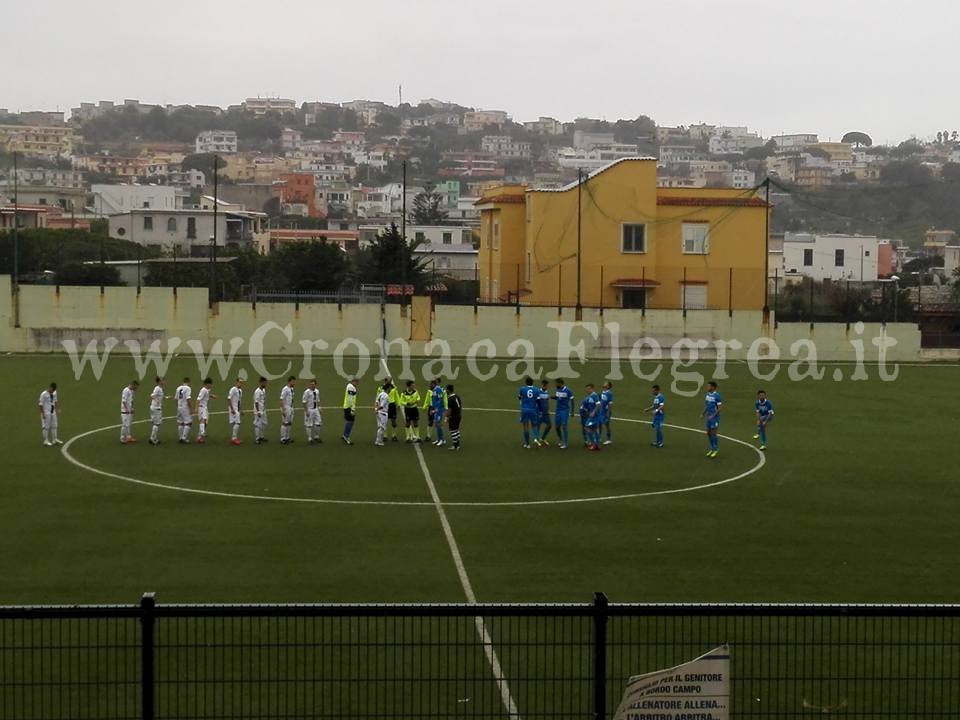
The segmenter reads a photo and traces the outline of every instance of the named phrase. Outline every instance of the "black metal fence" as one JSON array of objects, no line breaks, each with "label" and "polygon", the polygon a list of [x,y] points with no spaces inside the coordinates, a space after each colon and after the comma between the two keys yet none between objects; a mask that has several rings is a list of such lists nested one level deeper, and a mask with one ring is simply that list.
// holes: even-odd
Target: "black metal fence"
[{"label": "black metal fence", "polygon": [[731,648],[731,717],[796,718],[833,713],[856,719],[957,717],[960,713],[960,606],[824,605],[656,605],[610,604],[599,594],[592,604],[521,605],[156,605],[150,595],[132,607],[0,607],[0,717],[21,720],[68,718],[115,720],[123,718],[599,718],[612,717],[629,676],[679,665],[725,643]]}]

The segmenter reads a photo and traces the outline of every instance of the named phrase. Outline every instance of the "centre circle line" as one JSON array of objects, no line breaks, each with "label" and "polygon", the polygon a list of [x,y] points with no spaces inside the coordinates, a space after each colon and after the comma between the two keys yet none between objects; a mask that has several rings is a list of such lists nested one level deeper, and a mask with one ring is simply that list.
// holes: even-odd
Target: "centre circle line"
[{"label": "centre circle line", "polygon": [[[119,423],[83,432],[68,439],[61,449],[61,453],[68,462],[86,471],[106,477],[146,487],[191,494],[235,499],[334,505],[436,507],[433,501],[352,500],[342,499],[270,496],[192,488],[144,480],[104,470],[78,460],[69,450],[74,443],[92,435],[121,428]],[[579,504],[598,502],[608,502],[646,497],[679,494],[704,490],[732,483],[745,478],[760,470],[766,463],[766,455],[747,441],[724,435],[718,435],[725,440],[746,447],[757,455],[758,461],[752,468],[731,477],[690,487],[631,493],[588,497],[544,500],[498,501],[443,501],[441,505],[449,507],[510,507]],[[516,409],[492,408],[470,408],[471,412],[495,412],[516,413]],[[703,433],[702,429],[664,423],[664,427],[688,432]],[[616,417],[616,421],[650,425],[650,421],[628,418]],[[131,424],[149,423],[151,419],[140,419]],[[225,415],[227,411],[213,411],[209,415]],[[322,409],[341,409],[337,406],[327,406]],[[174,420],[177,416],[166,416],[165,420]],[[266,412],[277,412],[274,408]]]}]

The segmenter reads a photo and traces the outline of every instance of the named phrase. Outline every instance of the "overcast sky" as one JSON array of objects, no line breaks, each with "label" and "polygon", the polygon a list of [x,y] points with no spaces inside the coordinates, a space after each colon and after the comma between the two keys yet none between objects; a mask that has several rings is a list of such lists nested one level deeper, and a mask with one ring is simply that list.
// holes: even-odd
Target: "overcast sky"
[{"label": "overcast sky", "polygon": [[0,12],[3,66],[0,106],[12,110],[69,108],[85,100],[136,98],[145,102],[235,104],[247,96],[276,95],[302,100],[376,99],[395,104],[400,83],[407,102],[434,97],[480,108],[508,110],[518,122],[546,114],[565,121],[580,116],[614,119],[648,114],[662,126],[703,122],[749,126],[767,135],[783,132],[818,132],[822,139],[838,139],[846,130],[865,130],[878,144],[960,127],[960,98],[956,78],[960,3],[955,0],[763,0],[614,0],[527,2],[520,0],[346,0],[231,1],[169,0],[149,4],[140,0],[34,0],[4,5]]}]

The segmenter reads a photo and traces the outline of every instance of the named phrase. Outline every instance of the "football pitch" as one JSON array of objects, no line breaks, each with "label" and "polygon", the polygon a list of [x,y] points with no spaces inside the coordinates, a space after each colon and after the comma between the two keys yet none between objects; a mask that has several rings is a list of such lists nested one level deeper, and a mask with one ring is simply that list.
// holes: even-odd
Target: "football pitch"
[{"label": "football pitch", "polygon": [[[208,444],[177,445],[173,401],[167,401],[159,447],[147,445],[151,367],[137,394],[135,433],[141,442],[126,447],[118,442],[120,391],[135,376],[133,359],[112,355],[99,381],[88,370],[78,381],[66,356],[2,357],[4,463],[0,517],[0,604],[134,603],[145,591],[155,591],[159,602],[588,602],[596,590],[619,602],[957,602],[956,510],[960,502],[955,461],[957,365],[901,366],[896,381],[882,382],[875,366],[866,365],[867,381],[833,380],[835,369],[848,378],[854,366],[825,364],[825,378],[792,382],[783,368],[774,381],[757,381],[744,363],[728,362],[719,388],[724,400],[720,456],[710,460],[702,427],[702,390],[689,398],[670,392],[669,362],[657,380],[667,394],[666,447],[655,450],[648,414],[650,382],[630,375],[614,382],[613,444],[593,454],[579,446],[579,421],[571,419],[571,448],[522,449],[516,397],[519,383],[505,378],[503,360],[495,380],[480,382],[460,362],[456,389],[465,404],[461,451],[397,442],[374,448],[375,359],[361,381],[354,447],[341,443],[343,381],[330,361],[313,361],[324,408],[323,444],[306,445],[299,401],[291,446],[280,446],[278,414],[271,412],[268,445],[254,445],[250,406],[257,373],[247,362],[234,363],[248,374],[241,446],[231,446],[225,411],[229,382],[216,378]],[[51,380],[60,386],[62,448],[41,446],[37,397]],[[777,409],[766,454],[755,449],[753,400],[763,386]],[[610,363],[588,362],[567,383],[580,398],[585,382],[601,383]],[[200,381],[196,359],[179,356],[166,372],[168,395],[184,375]],[[281,379],[269,387],[270,407],[278,407]],[[273,357],[266,364],[279,375],[289,360]],[[712,362],[687,368],[709,379]]]}]

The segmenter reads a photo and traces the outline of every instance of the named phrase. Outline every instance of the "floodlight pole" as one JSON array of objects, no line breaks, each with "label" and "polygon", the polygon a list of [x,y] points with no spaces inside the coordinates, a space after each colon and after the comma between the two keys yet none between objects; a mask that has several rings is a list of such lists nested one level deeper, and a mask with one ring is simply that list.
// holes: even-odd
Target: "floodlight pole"
[{"label": "floodlight pole", "polygon": [[582,320],[581,285],[581,272],[582,266],[581,261],[582,227],[582,195],[583,173],[582,168],[578,168],[578,191],[577,195],[578,199],[577,218],[577,267],[576,290],[576,297],[575,318],[578,322]]},{"label": "floodlight pole", "polygon": [[406,223],[407,173],[407,163],[405,159],[402,163],[402,199],[401,204],[402,212],[401,216],[400,243],[400,250],[401,300],[400,311],[401,317],[406,317],[406,283],[407,261]]},{"label": "floodlight pole", "polygon": [[218,155],[214,154],[213,160],[214,188],[213,215],[213,233],[211,237],[211,243],[210,256],[211,260],[209,304],[211,308],[216,298],[216,262],[218,231],[218,206],[219,202],[218,183]]},{"label": "floodlight pole", "polygon": [[13,214],[13,271],[14,315],[14,326],[20,328],[19,287],[19,245],[18,222],[19,211],[18,210],[18,153],[14,151],[13,156],[14,191],[13,198],[14,213]]},{"label": "floodlight pole", "polygon": [[770,217],[770,179],[768,174],[764,182],[765,192],[765,241],[764,264],[764,296],[763,317],[764,323],[769,323],[769,316],[770,312],[769,301],[769,253],[770,231],[769,223]]}]

